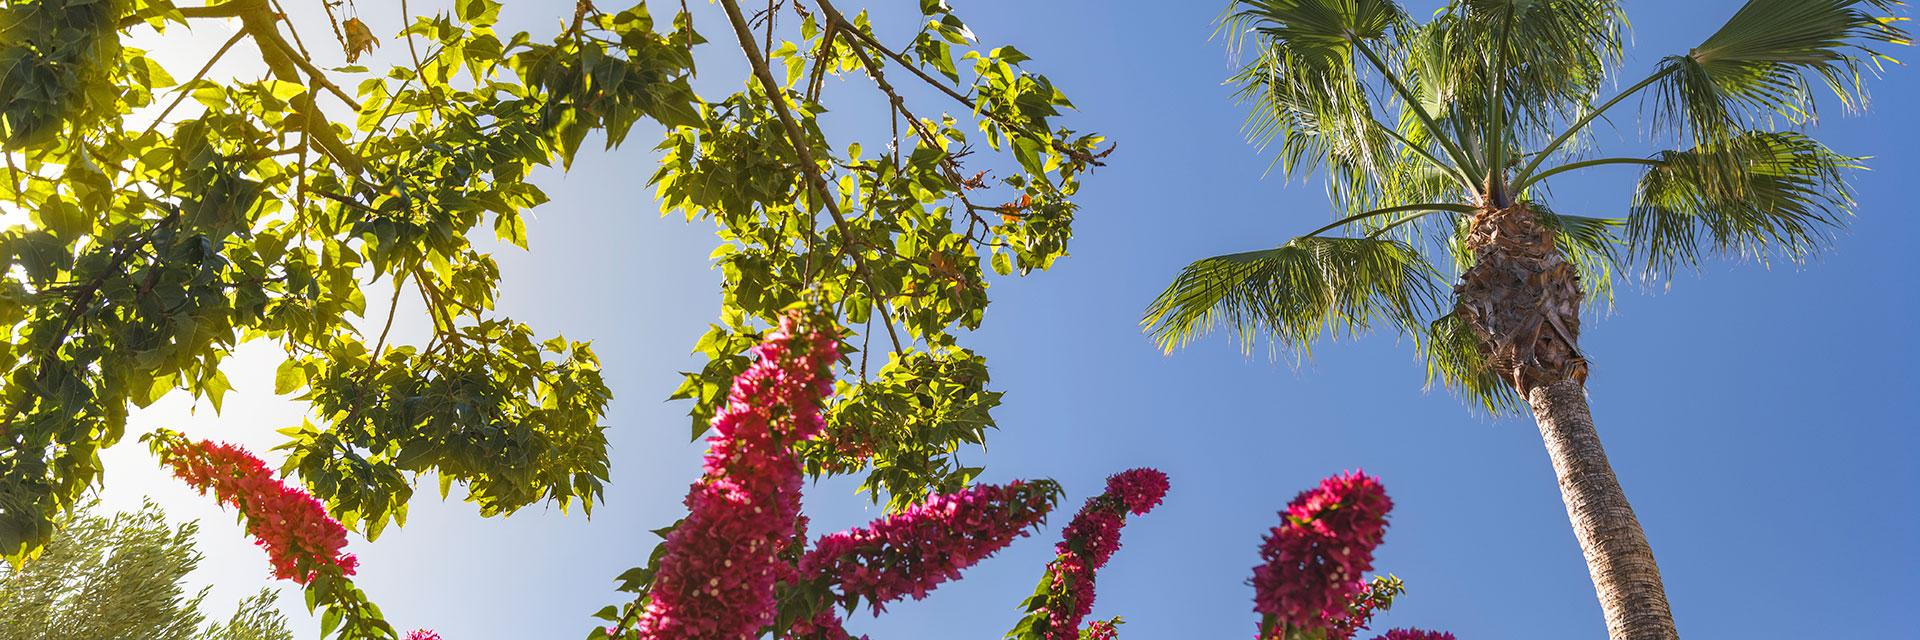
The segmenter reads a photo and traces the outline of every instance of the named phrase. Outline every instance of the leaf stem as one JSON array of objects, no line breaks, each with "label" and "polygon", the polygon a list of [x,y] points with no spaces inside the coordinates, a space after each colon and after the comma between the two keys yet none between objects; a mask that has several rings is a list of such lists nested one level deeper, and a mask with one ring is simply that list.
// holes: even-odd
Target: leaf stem
[{"label": "leaf stem", "polygon": [[1592,121],[1623,100],[1666,76],[1676,72],[1680,67],[1670,65],[1639,82],[1583,116],[1556,138],[1540,150],[1529,164],[1516,174],[1516,181],[1524,183],[1533,182],[1532,174],[1546,158],[1552,154]]},{"label": "leaf stem", "polygon": [[1315,237],[1322,233],[1336,229],[1348,224],[1372,217],[1408,211],[1436,211],[1441,210],[1462,213],[1471,213],[1477,209],[1469,205],[1442,203],[1423,203],[1421,204],[1403,205],[1378,209],[1346,217],[1301,236],[1302,238]]},{"label": "leaf stem", "polygon": [[1453,158],[1455,163],[1471,174],[1477,173],[1476,166],[1462,148],[1453,140],[1447,137],[1434,119],[1398,76],[1392,73],[1381,59],[1361,39],[1355,38],[1352,42],[1357,50],[1374,66],[1400,96],[1407,106],[1420,120],[1434,139],[1440,142]]},{"label": "leaf stem", "polygon": [[1461,168],[1444,162],[1423,146],[1415,144],[1406,138],[1393,128],[1387,125],[1376,118],[1369,118],[1369,121],[1386,134],[1425,160],[1434,167],[1460,181],[1469,192],[1476,186],[1472,179]]},{"label": "leaf stem", "polygon": [[1518,193],[1533,185],[1553,175],[1595,166],[1622,164],[1630,164],[1651,166],[1661,164],[1656,160],[1637,158],[1604,158],[1570,163],[1553,168],[1525,178],[1516,183],[1514,191]]}]

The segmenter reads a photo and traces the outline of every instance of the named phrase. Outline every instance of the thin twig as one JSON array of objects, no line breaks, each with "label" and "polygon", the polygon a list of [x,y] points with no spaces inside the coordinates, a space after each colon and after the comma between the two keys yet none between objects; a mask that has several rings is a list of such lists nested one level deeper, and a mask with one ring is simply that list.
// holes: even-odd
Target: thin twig
[{"label": "thin twig", "polygon": [[286,22],[289,33],[301,56],[310,59],[312,58],[311,53],[307,50],[294,25],[288,17],[286,11],[279,0],[271,0],[271,4],[275,9],[277,15],[281,21]]},{"label": "thin twig", "polygon": [[393,326],[399,300],[404,290],[405,273],[395,275],[394,286],[394,292],[391,298],[387,317],[381,333],[377,341],[373,359],[377,361],[384,352],[384,345]]},{"label": "thin twig", "polygon": [[378,213],[380,212],[347,196],[323,190],[311,190],[311,192],[322,197],[335,201],[352,208],[371,213]]},{"label": "thin twig", "polygon": [[832,54],[838,34],[838,26],[834,23],[829,22],[825,28],[821,48],[815,57],[813,70],[807,86],[807,100],[814,102],[818,101],[822,90],[826,74],[826,65],[828,57]]},{"label": "thin twig", "polygon": [[[873,79],[876,85],[887,97],[893,110],[906,119],[924,142],[931,148],[937,148],[934,133],[916,116],[907,109],[904,99],[886,78],[881,66],[867,54],[863,46],[853,42],[850,47]],[[940,164],[943,172],[954,189],[954,194],[958,197],[973,220],[991,226],[979,217],[976,211],[983,209],[973,204],[965,194],[967,187],[965,180],[957,161],[942,149]],[[895,118],[895,153],[899,152],[897,125]],[[972,221],[969,223],[969,238],[971,234]]]},{"label": "thin twig", "polygon": [[158,125],[190,94],[189,87],[205,78],[215,64],[232,48],[248,34],[244,31],[239,31],[234,34],[203,66],[192,78],[185,83],[177,85],[175,98],[136,139],[143,138],[156,130]]}]

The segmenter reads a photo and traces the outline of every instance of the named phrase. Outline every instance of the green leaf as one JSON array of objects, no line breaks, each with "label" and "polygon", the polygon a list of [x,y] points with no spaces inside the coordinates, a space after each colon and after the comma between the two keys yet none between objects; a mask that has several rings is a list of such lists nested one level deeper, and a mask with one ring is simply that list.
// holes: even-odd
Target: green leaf
[{"label": "green leaf", "polygon": [[233,388],[223,371],[215,371],[211,376],[204,380],[199,388],[208,398],[212,404],[217,414],[222,410],[224,395]]},{"label": "green leaf", "polygon": [[306,368],[300,360],[289,359],[284,361],[277,367],[274,382],[274,392],[279,395],[285,395],[293,392],[307,385],[308,379]]}]

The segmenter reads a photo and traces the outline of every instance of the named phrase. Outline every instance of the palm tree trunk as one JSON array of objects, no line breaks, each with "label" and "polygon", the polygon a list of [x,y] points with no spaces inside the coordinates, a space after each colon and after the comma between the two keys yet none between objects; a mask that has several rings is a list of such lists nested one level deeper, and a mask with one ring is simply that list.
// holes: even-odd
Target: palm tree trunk
[{"label": "palm tree trunk", "polygon": [[1603,610],[1610,640],[1677,640],[1677,633],[1652,551],[1602,449],[1585,396],[1587,364],[1579,349],[1581,290],[1576,272],[1556,248],[1554,235],[1523,202],[1503,208],[1485,208],[1474,216],[1467,241],[1476,263],[1462,275],[1456,312],[1481,337],[1488,364],[1512,385],[1533,409],[1559,482],[1564,501]]},{"label": "palm tree trunk", "polygon": [[1582,549],[1603,610],[1611,640],[1673,640],[1678,637],[1655,558],[1644,533],[1611,468],[1594,425],[1583,385],[1572,379],[1534,388],[1528,398],[1552,463],[1575,535]]}]

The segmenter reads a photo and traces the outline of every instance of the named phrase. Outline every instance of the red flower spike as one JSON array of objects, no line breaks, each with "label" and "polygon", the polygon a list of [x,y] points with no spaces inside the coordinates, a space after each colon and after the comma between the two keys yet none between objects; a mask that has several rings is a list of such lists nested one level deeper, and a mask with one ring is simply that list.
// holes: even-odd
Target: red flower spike
[{"label": "red flower spike", "polygon": [[277,577],[305,585],[323,571],[336,570],[343,576],[354,575],[358,559],[340,551],[346,544],[346,529],[328,514],[321,502],[305,491],[280,482],[264,462],[243,449],[230,444],[203,441],[180,443],[162,452],[162,461],[172,467],[174,475],[205,495],[211,489],[219,502],[237,508],[245,518],[247,533],[267,552]]},{"label": "red flower spike", "polygon": [[778,555],[795,530],[801,502],[802,472],[790,445],[814,436],[822,429],[821,404],[832,391],[832,369],[838,359],[838,340],[796,312],[783,318],[779,328],[753,350],[758,360],[733,381],[728,404],[713,419],[703,478],[692,486],[685,501],[690,515],[669,535],[648,605],[634,624],[638,639],[737,640],[755,637],[775,616],[774,585],[787,566]]},{"label": "red flower spike", "polygon": [[884,603],[907,597],[919,600],[942,582],[958,577],[962,571],[1026,535],[1051,510],[1054,488],[1051,482],[1014,482],[1001,486],[979,486],[953,494],[936,496],[903,512],[876,520],[867,526],[822,537],[800,563],[801,579],[822,579],[838,586],[842,594],[867,598],[877,612],[884,610]]},{"label": "red flower spike", "polygon": [[[1035,613],[1045,616],[1045,622],[1034,621],[1045,640],[1074,640],[1084,637],[1079,625],[1092,610],[1095,599],[1095,575],[1120,547],[1119,539],[1127,514],[1144,515],[1160,504],[1169,488],[1168,476],[1158,470],[1142,468],[1119,472],[1108,479],[1106,493],[1089,499],[1063,531],[1062,540],[1056,546],[1057,558],[1047,566],[1045,595],[1034,596],[1043,599]],[[1088,626],[1084,635],[1093,638],[1112,638],[1117,632],[1111,622],[1095,622]]]}]

